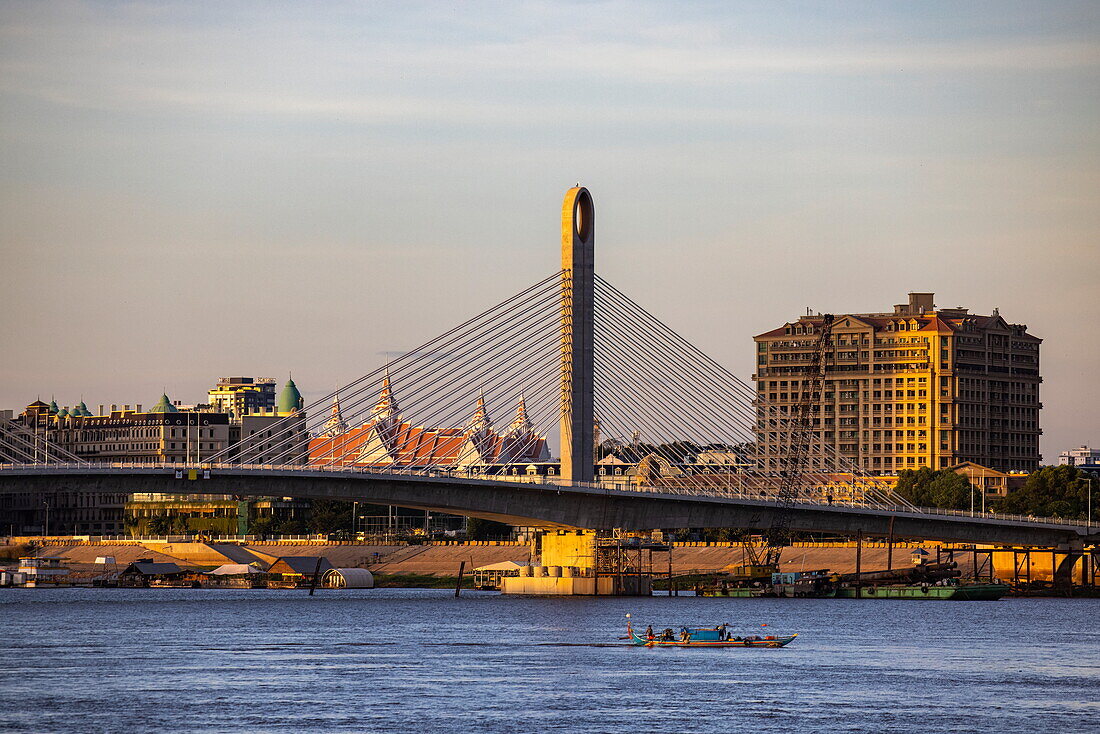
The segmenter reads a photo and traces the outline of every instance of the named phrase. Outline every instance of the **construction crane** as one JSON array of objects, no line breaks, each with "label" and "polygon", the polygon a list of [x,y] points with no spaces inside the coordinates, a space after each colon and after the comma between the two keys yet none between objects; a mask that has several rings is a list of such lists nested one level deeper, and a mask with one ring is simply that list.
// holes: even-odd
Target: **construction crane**
[{"label": "construction crane", "polygon": [[778,569],[782,549],[790,544],[791,533],[790,526],[791,512],[799,493],[816,424],[816,419],[823,392],[825,369],[825,353],[828,346],[834,320],[833,314],[824,314],[804,377],[798,401],[791,407],[786,426],[787,450],[781,458],[780,483],[776,496],[777,504],[770,527],[764,535],[764,546],[758,549],[749,537],[744,540],[747,561],[758,569]]}]

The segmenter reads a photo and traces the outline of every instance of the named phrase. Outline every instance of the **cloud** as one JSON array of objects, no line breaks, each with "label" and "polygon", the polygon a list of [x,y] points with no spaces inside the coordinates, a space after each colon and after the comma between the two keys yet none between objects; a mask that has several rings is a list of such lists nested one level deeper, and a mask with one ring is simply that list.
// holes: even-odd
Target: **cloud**
[{"label": "cloud", "polygon": [[[211,10],[186,12],[180,7],[126,6],[107,14],[79,4],[69,13],[6,10],[0,32],[0,95],[83,109],[165,115],[180,113],[332,121],[382,125],[442,121],[456,125],[528,126],[576,119],[562,103],[569,101],[607,124],[637,123],[640,114],[680,123],[746,121],[780,125],[782,115],[769,119],[727,103],[730,88],[768,84],[790,77],[880,77],[1093,70],[1100,66],[1100,46],[1088,40],[1019,36],[892,41],[853,31],[841,37],[806,36],[806,22],[792,24],[790,38],[765,42],[743,33],[734,19],[668,19],[668,31],[656,32],[654,7],[632,13],[615,3],[584,7],[580,24],[577,7],[534,3],[521,12],[498,7],[500,17],[469,11],[449,20],[420,6],[404,14],[392,8],[360,13],[344,5],[329,19],[284,5],[260,16],[237,7],[228,18]],[[723,94],[713,105],[668,104],[692,89],[712,89]],[[634,95],[606,94],[606,89],[633,84]]]}]

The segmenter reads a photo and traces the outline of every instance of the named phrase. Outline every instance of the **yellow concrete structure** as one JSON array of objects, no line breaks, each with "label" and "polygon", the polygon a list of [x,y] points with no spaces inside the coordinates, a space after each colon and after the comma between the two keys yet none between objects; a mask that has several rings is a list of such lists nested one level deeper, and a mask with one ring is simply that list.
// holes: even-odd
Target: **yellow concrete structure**
[{"label": "yellow concrete structure", "polygon": [[521,576],[502,579],[501,593],[512,594],[549,596],[586,595],[616,595],[615,579],[607,576],[597,578],[592,576],[584,577],[541,577]]},{"label": "yellow concrete structure", "polygon": [[594,531],[586,530],[547,532],[539,536],[541,565],[552,567],[571,567],[590,572],[595,566],[595,552],[596,535]]},{"label": "yellow concrete structure", "polygon": [[562,209],[561,379],[561,417],[560,422],[561,478],[568,481],[590,482],[594,480],[595,445],[594,378],[594,203],[588,190],[579,186],[567,190]]},{"label": "yellow concrete structure", "polygon": [[[818,404],[816,432],[822,443],[836,446],[839,452],[873,475],[923,467],[941,469],[971,462],[1003,472],[1033,471],[1039,465],[1039,338],[1027,333],[1026,325],[1007,323],[996,310],[989,317],[970,314],[966,308],[935,308],[932,293],[910,293],[907,303],[894,306],[894,312],[836,315],[823,359],[826,372],[822,393],[810,397]],[[782,428],[767,421],[770,409],[782,416],[800,401],[809,382],[806,371],[823,325],[822,314],[809,314],[755,337],[757,354],[756,383],[760,416],[757,435],[765,456],[777,462],[789,440]]]},{"label": "yellow concrete structure", "polygon": [[540,533],[535,543],[539,564],[519,568],[519,576],[502,578],[500,590],[506,594],[545,595],[649,595],[651,591],[651,577],[634,572],[618,573],[606,570],[597,574],[597,534],[590,530],[560,530]]}]

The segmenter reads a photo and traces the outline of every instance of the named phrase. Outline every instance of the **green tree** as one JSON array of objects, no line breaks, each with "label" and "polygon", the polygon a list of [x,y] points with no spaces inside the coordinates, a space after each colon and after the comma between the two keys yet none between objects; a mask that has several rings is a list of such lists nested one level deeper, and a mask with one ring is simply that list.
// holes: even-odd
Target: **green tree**
[{"label": "green tree", "polygon": [[150,518],[147,524],[147,530],[152,535],[167,535],[171,533],[172,527],[172,519],[166,514],[159,514]]},{"label": "green tree", "polygon": [[512,530],[511,526],[503,523],[471,517],[467,521],[467,532],[466,537],[470,540],[491,540],[504,539],[508,538]]},{"label": "green tree", "polygon": [[274,533],[284,535],[300,535],[309,533],[307,526],[303,521],[296,519],[286,519],[274,525],[272,529]]},{"label": "green tree", "polygon": [[925,467],[915,470],[904,470],[900,472],[895,492],[917,506],[951,509],[970,509],[974,489],[966,477],[949,469],[933,470]]},{"label": "green tree", "polygon": [[330,534],[341,532],[350,532],[352,524],[353,503],[328,500],[313,500],[311,504],[310,518],[306,525],[310,532]]},{"label": "green tree", "polygon": [[274,518],[270,516],[255,517],[250,521],[248,530],[250,534],[262,536],[266,536],[274,531]]},{"label": "green tree", "polygon": [[140,522],[139,518],[133,514],[128,513],[123,516],[123,524],[125,529],[130,533],[131,537],[137,537]]},{"label": "green tree", "polygon": [[1023,486],[1009,492],[1007,496],[995,503],[995,510],[999,512],[1040,517],[1055,517],[1069,519],[1085,519],[1089,486],[1086,473],[1076,467],[1068,466],[1045,466],[1029,474]]}]

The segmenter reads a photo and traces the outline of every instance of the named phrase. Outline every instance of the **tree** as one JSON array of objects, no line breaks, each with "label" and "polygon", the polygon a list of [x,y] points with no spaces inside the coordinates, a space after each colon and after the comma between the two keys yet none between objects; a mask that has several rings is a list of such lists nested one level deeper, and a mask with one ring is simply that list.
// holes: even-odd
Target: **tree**
[{"label": "tree", "polygon": [[286,519],[274,526],[273,533],[284,535],[299,535],[308,533],[306,524],[303,521],[295,519]]},{"label": "tree", "polygon": [[148,532],[152,535],[167,535],[171,533],[172,527],[172,519],[166,514],[158,514],[148,520],[147,527]]},{"label": "tree", "polygon": [[926,467],[915,470],[904,470],[899,473],[899,478],[895,488],[895,492],[917,506],[951,509],[967,509],[971,507],[973,488],[966,477],[949,469],[935,471]]},{"label": "tree", "polygon": [[1086,473],[1075,466],[1045,466],[1029,474],[1023,486],[1009,492],[1007,496],[996,502],[995,509],[999,512],[1040,517],[1055,517],[1069,519],[1086,519],[1088,484]]},{"label": "tree", "polygon": [[270,516],[255,517],[250,523],[248,529],[250,534],[257,535],[264,537],[273,532],[274,522],[274,518]]},{"label": "tree", "polygon": [[466,537],[470,540],[481,540],[502,539],[507,538],[510,534],[512,529],[509,525],[502,523],[472,517],[467,519],[467,530]]},{"label": "tree", "polygon": [[[311,504],[310,518],[307,524],[310,532],[330,534],[342,531],[350,532],[352,524],[353,503],[328,500],[314,500]],[[280,532],[285,532],[280,528]]]},{"label": "tree", "polygon": [[123,524],[126,530],[130,533],[131,537],[136,537],[137,535],[140,523],[139,518],[133,514],[128,513],[123,516]]}]

